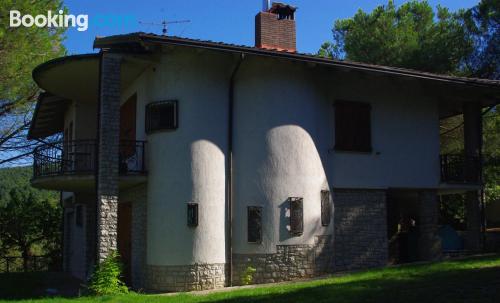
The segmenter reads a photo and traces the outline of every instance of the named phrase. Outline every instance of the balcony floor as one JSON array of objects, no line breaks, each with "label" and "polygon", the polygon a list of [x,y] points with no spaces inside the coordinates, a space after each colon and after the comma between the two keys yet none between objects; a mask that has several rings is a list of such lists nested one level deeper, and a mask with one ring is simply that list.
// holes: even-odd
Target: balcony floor
[{"label": "balcony floor", "polygon": [[[95,192],[95,176],[91,174],[77,174],[67,175],[64,174],[60,175],[37,177],[31,180],[32,186],[41,189],[62,191],[71,192]],[[147,182],[147,175],[125,175],[119,177],[119,186],[121,190],[133,187],[141,184]]]}]

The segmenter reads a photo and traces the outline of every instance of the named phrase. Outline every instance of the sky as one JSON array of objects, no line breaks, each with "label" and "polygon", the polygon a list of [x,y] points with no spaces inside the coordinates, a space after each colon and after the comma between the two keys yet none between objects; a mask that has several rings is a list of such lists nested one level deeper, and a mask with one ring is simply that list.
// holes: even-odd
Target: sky
[{"label": "sky", "polygon": [[[171,21],[190,20],[189,23],[172,24],[169,28],[168,35],[253,46],[254,42],[254,17],[262,8],[262,0],[125,0],[64,0],[70,14],[85,14],[89,16],[89,27],[87,31],[79,31],[75,28],[70,28],[67,33],[67,38],[65,42],[69,54],[77,54],[95,52],[92,48],[93,39],[97,36],[106,36],[140,31],[151,33],[161,34],[162,26],[144,23],[160,23],[164,20]],[[358,1],[340,0],[279,0],[298,7],[296,15],[297,27],[297,47],[299,52],[316,53],[322,43],[331,39],[331,29],[335,20],[353,16],[359,8],[369,12],[379,5],[387,4],[387,0],[362,0]],[[438,5],[447,7],[454,11],[463,8],[469,8],[477,4],[479,0],[430,0],[429,3],[434,7]],[[395,0],[397,6],[407,1]]]}]

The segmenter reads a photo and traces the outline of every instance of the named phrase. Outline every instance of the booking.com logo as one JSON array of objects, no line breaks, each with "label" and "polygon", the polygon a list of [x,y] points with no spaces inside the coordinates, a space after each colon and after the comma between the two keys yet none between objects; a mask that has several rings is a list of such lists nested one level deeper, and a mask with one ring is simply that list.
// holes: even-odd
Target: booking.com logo
[{"label": "booking.com logo", "polygon": [[[63,10],[59,10],[58,13],[54,13],[48,10],[46,15],[40,14],[34,16],[30,14],[23,14],[17,10],[11,10],[9,15],[10,19],[10,27],[31,27],[35,26],[41,28],[45,27],[50,28],[67,28],[71,27],[76,28],[79,32],[87,31],[89,27],[89,15],[79,14],[81,15],[65,14]],[[101,14],[95,14],[90,21],[97,27],[123,27],[131,24],[135,22],[135,17],[131,15]]]}]

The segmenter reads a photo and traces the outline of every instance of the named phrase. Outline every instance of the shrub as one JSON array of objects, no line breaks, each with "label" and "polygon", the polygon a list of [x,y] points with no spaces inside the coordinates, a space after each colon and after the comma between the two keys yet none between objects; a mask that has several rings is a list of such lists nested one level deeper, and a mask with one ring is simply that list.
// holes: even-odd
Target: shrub
[{"label": "shrub", "polygon": [[256,271],[256,269],[250,266],[246,268],[246,269],[242,276],[241,281],[242,285],[247,285],[252,284],[253,280],[253,275]]},{"label": "shrub", "polygon": [[104,261],[97,265],[89,281],[88,290],[90,295],[98,295],[96,296],[123,294],[128,293],[128,289],[124,282],[121,279],[122,272],[123,266],[120,261],[120,257],[117,252],[113,251],[108,255]]}]

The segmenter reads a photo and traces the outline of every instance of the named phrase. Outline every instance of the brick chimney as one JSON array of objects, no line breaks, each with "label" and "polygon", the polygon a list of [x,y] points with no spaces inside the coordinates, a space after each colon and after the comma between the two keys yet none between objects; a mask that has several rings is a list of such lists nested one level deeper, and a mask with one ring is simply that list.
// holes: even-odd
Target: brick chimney
[{"label": "brick chimney", "polygon": [[296,32],[295,15],[296,7],[280,3],[273,3],[270,8],[266,7],[263,11],[258,13],[255,18],[255,46],[259,48],[268,49],[274,49],[291,52],[296,52]]}]

